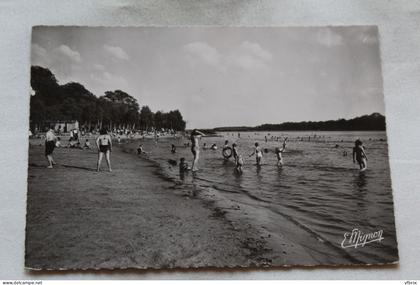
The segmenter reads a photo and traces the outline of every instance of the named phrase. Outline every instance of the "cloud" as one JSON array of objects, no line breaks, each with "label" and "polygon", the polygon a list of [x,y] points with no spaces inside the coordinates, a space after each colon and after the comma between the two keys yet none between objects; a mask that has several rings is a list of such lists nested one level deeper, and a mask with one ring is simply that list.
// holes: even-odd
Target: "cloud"
[{"label": "cloud", "polygon": [[248,52],[255,56],[256,57],[261,59],[265,61],[268,61],[272,59],[272,54],[266,50],[263,49],[258,43],[254,43],[246,41],[241,44],[241,49],[242,49],[246,52]]},{"label": "cloud", "polygon": [[210,65],[208,66],[216,67],[220,70],[225,71],[229,68],[234,67],[249,70],[257,69],[259,70],[268,68],[268,64],[272,59],[272,54],[268,51],[262,48],[259,44],[245,41],[232,51],[226,54],[222,54],[219,50],[204,42],[195,42],[187,44],[183,48],[187,55],[189,61],[194,66],[200,63]]},{"label": "cloud", "polygon": [[378,37],[375,35],[365,34],[361,34],[360,37],[361,42],[365,44],[374,44],[378,43]]},{"label": "cloud", "polygon": [[254,70],[268,69],[268,64],[273,58],[272,54],[268,51],[262,48],[258,43],[254,43],[246,41],[244,41],[235,52],[227,56],[227,62],[233,66],[248,70]]},{"label": "cloud", "polygon": [[122,60],[129,60],[129,56],[128,55],[122,48],[114,46],[104,45],[103,48],[107,54],[111,55],[112,56],[117,59]]},{"label": "cloud", "polygon": [[330,29],[326,29],[324,28],[318,30],[316,37],[318,43],[325,46],[330,47],[338,46],[343,45],[343,37],[340,35],[334,32]]},{"label": "cloud", "polygon": [[72,61],[75,62],[80,63],[82,60],[80,53],[72,49],[66,45],[61,45],[53,51],[58,56],[62,56],[66,57]]},{"label": "cloud", "polygon": [[105,69],[105,67],[101,64],[94,64],[93,67],[94,70],[100,71],[104,71]]},{"label": "cloud", "polygon": [[263,61],[249,55],[233,55],[228,58],[228,60],[229,64],[233,66],[248,70],[259,69],[266,69],[268,68],[267,64]]},{"label": "cloud", "polygon": [[196,58],[200,60],[209,65],[216,66],[220,65],[221,55],[217,49],[204,42],[195,42],[185,45],[183,48],[187,53],[191,55],[190,60],[192,60]]},{"label": "cloud", "polygon": [[79,71],[82,67],[82,58],[79,52],[70,48],[66,45],[62,45],[49,49],[45,48],[38,44],[32,44],[31,48],[31,65],[38,65],[43,67],[48,68],[55,73],[56,77],[61,77],[59,78],[65,79],[69,78],[74,72]]},{"label": "cloud", "polygon": [[47,53],[45,48],[37,44],[32,44],[31,49],[32,47],[32,56],[36,58],[45,58]]},{"label": "cloud", "polygon": [[96,73],[92,73],[90,76],[91,79],[101,86],[103,90],[110,90],[123,89],[123,90],[127,89],[128,84],[125,78],[121,77],[122,76],[117,76],[106,71],[102,72]]}]

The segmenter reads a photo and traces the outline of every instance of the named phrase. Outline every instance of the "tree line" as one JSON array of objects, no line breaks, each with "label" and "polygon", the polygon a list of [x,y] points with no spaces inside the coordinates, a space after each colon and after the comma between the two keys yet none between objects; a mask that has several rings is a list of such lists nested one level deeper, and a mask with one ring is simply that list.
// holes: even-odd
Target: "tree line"
[{"label": "tree line", "polygon": [[384,131],[386,127],[385,117],[379,113],[374,113],[370,115],[366,115],[347,120],[343,119],[322,121],[287,122],[278,124],[264,124],[254,127],[222,127],[213,129],[216,131]]},{"label": "tree line", "polygon": [[88,90],[81,84],[76,82],[70,82],[63,85],[59,84],[55,76],[49,69],[38,66],[31,66],[31,84],[33,91],[30,98],[30,122],[32,131],[36,128],[41,131],[52,123],[59,121],[64,121],[77,120],[82,128],[88,131],[99,129],[104,127],[110,130],[117,129],[143,130],[148,131],[165,129],[179,131],[184,131],[186,124],[179,110],[174,110],[167,112],[160,111],[154,112],[147,106],[140,107],[136,99],[122,90],[106,91],[104,95],[97,97]]}]

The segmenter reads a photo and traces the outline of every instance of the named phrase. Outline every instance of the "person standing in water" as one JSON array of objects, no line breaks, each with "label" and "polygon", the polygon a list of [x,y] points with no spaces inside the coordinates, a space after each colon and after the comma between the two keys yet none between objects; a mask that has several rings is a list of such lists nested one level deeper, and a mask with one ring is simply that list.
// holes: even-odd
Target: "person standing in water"
[{"label": "person standing in water", "polygon": [[235,168],[238,172],[242,173],[243,157],[239,154],[237,145],[238,144],[234,143],[232,145],[232,152],[234,160],[236,166]]},{"label": "person standing in water", "polygon": [[112,150],[112,143],[111,136],[106,132],[108,131],[104,128],[100,130],[100,134],[97,138],[96,140],[96,144],[98,149],[98,153],[97,170],[99,173],[100,169],[101,162],[102,160],[104,155],[105,155],[107,164],[110,172],[112,172],[110,157],[110,153]]},{"label": "person standing in water", "polygon": [[230,150],[229,141],[227,140],[226,139],[224,145],[222,149],[222,153],[224,157],[225,162],[226,161],[228,160],[230,156],[228,155],[229,156],[225,156],[225,150],[226,152],[229,148]]},{"label": "person standing in water", "polygon": [[198,138],[205,136],[204,133],[201,132],[196,129],[193,129],[190,136],[191,144],[191,151],[193,155],[192,170],[193,172],[198,171],[197,164],[198,164],[199,156],[199,149]]},{"label": "person standing in water", "polygon": [[57,139],[52,128],[50,128],[47,132],[45,136],[45,155],[47,159],[49,164],[47,167],[48,168],[53,168],[53,164],[54,166],[56,164],[52,156],[52,154],[56,145],[56,144]]},{"label": "person standing in water", "polygon": [[367,158],[363,145],[362,140],[361,142],[358,138],[355,142],[355,146],[353,149],[353,163],[355,163],[357,161],[359,165],[361,171],[363,171],[367,169]]},{"label": "person standing in water", "polygon": [[277,164],[278,166],[282,166],[283,164],[282,154],[284,151],[286,147],[286,145],[287,137],[286,137],[283,142],[282,148],[276,147],[275,150],[276,155],[277,159]]},{"label": "person standing in water", "polygon": [[261,148],[259,147],[259,143],[257,142],[256,141],[255,146],[253,153],[250,154],[249,157],[253,156],[255,153],[256,157],[256,162],[257,166],[261,166],[262,154]]}]

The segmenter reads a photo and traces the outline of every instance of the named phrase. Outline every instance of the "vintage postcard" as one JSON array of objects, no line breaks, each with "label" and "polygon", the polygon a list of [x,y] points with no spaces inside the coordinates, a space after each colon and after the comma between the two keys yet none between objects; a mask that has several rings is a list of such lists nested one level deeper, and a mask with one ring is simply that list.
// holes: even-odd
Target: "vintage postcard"
[{"label": "vintage postcard", "polygon": [[76,269],[244,267],[393,264],[398,263],[398,256],[387,142],[378,29],[374,26],[308,27],[67,27],[42,26],[32,28],[31,69],[28,182],[25,268],[55,270]]}]

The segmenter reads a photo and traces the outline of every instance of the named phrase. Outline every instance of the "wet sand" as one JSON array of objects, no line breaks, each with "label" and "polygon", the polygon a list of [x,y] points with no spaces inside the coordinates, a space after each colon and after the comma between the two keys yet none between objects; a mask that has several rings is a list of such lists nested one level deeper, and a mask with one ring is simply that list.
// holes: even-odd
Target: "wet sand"
[{"label": "wet sand", "polygon": [[262,266],[271,264],[272,249],[268,248],[264,237],[260,236],[260,232],[248,224],[236,225],[226,217],[226,211],[218,207],[210,200],[197,198],[196,188],[180,190],[172,182],[158,176],[158,169],[150,162],[115,147],[112,154],[113,172],[109,174],[104,160],[101,173],[96,172],[95,167],[97,155],[95,151],[61,148],[55,150],[54,155],[57,164],[54,169],[46,169],[44,146],[30,145],[29,152],[26,244],[26,259],[25,266],[32,269],[145,268],[213,267]]}]

